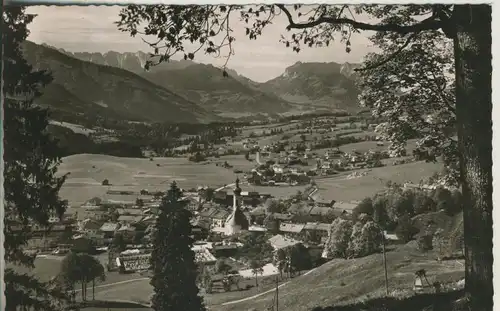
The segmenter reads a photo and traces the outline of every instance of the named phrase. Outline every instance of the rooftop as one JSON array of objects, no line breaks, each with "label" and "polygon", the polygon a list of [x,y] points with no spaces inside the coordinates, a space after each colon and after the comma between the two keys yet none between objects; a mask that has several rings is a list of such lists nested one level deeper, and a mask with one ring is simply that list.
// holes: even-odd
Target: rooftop
[{"label": "rooftop", "polygon": [[294,239],[289,238],[279,234],[272,237],[268,240],[272,246],[275,250],[281,249],[293,246],[299,244],[301,244],[301,242]]}]

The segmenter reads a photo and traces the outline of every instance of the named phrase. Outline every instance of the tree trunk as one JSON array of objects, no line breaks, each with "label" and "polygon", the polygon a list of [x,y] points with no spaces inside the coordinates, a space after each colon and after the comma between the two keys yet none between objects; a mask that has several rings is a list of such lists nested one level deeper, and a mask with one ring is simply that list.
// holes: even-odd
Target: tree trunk
[{"label": "tree trunk", "polygon": [[92,279],[92,300],[95,300],[95,279],[96,278]]},{"label": "tree trunk", "polygon": [[466,268],[466,292],[469,296],[471,309],[475,311],[493,310],[493,275],[492,271],[493,259],[492,249],[493,245],[492,194],[492,101],[491,26],[491,5],[455,5],[453,15],[456,31],[454,46],[456,78],[456,107],[460,161],[460,168],[464,209],[464,236]]},{"label": "tree trunk", "polygon": [[85,295],[84,282],[82,278],[81,283],[81,291],[82,301],[85,301]]}]

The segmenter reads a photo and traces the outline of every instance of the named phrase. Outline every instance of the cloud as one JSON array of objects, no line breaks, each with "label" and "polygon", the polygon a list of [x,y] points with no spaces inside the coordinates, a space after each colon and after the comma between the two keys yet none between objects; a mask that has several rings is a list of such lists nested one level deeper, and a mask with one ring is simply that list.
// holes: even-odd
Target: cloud
[{"label": "cloud", "polygon": [[[111,50],[119,52],[133,52],[140,51],[149,52],[150,48],[138,37],[132,38],[128,33],[120,32],[114,22],[119,20],[120,6],[31,6],[26,11],[38,15],[29,27],[31,32],[28,39],[37,43],[44,43],[74,52],[80,51],[104,53]],[[228,66],[243,75],[257,81],[265,81],[280,75],[288,67],[299,61],[304,62],[360,62],[365,55],[372,50],[365,34],[354,35],[351,39],[352,47],[351,53],[346,53],[344,44],[335,41],[327,48],[305,48],[298,54],[287,48],[279,41],[281,34],[285,34],[286,21],[284,16],[277,16],[273,23],[264,30],[263,35],[256,40],[250,41],[244,34],[244,27],[239,23],[239,18],[234,18],[232,27],[235,31],[234,35],[237,39],[234,43],[235,55],[232,56]],[[215,58],[209,55],[197,54],[196,61],[221,66],[225,63],[225,58]]]}]

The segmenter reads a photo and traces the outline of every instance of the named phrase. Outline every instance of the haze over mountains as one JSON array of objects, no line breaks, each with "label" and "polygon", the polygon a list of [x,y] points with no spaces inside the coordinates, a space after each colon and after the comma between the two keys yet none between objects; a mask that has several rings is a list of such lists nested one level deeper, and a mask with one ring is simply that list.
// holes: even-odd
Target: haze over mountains
[{"label": "haze over mountains", "polygon": [[129,53],[108,52],[104,53],[72,52],[27,42],[25,48],[27,59],[37,68],[48,69],[53,72],[55,80],[41,100],[60,109],[84,112],[89,109],[108,113],[116,117],[139,119],[147,121],[172,122],[209,122],[225,117],[237,117],[261,114],[271,116],[282,114],[296,114],[315,111],[320,112],[339,110],[357,110],[357,91],[353,71],[358,65],[354,64],[320,63],[297,63],[287,68],[282,75],[264,83],[255,82],[229,69],[229,77],[223,77],[220,69],[213,66],[188,60],[172,61],[155,66],[148,71],[143,69],[149,55],[143,52]]}]

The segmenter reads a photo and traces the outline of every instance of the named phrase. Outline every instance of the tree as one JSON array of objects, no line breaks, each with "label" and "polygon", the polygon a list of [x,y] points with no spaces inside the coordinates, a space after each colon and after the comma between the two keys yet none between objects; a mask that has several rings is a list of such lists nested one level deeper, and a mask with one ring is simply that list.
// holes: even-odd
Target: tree
[{"label": "tree", "polygon": [[290,261],[291,265],[291,269],[295,271],[299,271],[308,270],[312,268],[312,259],[309,251],[305,246],[301,244],[297,244],[297,245],[292,246],[289,251]]},{"label": "tree", "polygon": [[[231,44],[234,40],[228,20],[231,13],[238,14],[246,25],[246,35],[251,39],[256,39],[277,14],[284,14],[287,18],[290,35],[281,39],[285,46],[298,53],[304,45],[309,47],[327,45],[338,35],[346,45],[346,52],[351,51],[350,38],[352,33],[360,30],[373,31],[396,51],[387,58],[360,71],[374,69],[388,63],[419,37],[441,30],[453,44],[455,87],[455,106],[460,183],[464,200],[465,251],[466,255],[466,292],[470,297],[471,308],[478,311],[491,310],[493,305],[492,202],[492,136],[491,115],[492,111],[491,84],[492,65],[491,60],[491,6],[486,4],[478,5],[447,5],[437,4],[415,5],[361,5],[355,6],[343,5],[317,5],[304,12],[301,5],[288,6],[277,4],[258,6],[221,5],[217,6],[129,6],[121,11],[118,27],[134,36],[145,33],[157,37],[151,45],[157,57],[148,62],[147,67],[169,59],[175,53],[184,52],[185,42],[189,41],[201,45],[195,50],[217,55],[226,47],[229,56],[234,52]],[[360,22],[353,14],[362,14],[376,18],[373,22]],[[187,52],[185,58],[194,59],[195,53]],[[413,56],[408,63],[419,58]],[[229,76],[224,69],[223,76]]]},{"label": "tree", "polygon": [[255,277],[255,286],[258,287],[258,276],[259,274],[263,274],[263,270],[262,266],[263,266],[261,262],[257,260],[251,260],[250,263],[250,267],[252,270],[252,272]]},{"label": "tree", "polygon": [[127,249],[126,248],[127,243],[126,243],[124,235],[121,233],[117,233],[114,235],[111,245],[112,243],[112,248],[119,252],[122,252]]},{"label": "tree", "polygon": [[104,179],[102,182],[102,185],[105,186],[109,186],[110,184],[109,180],[108,179]]},{"label": "tree", "polygon": [[227,275],[232,269],[232,268],[224,259],[220,259],[216,261],[215,269],[216,273],[220,273],[224,275]]},{"label": "tree", "polygon": [[273,249],[266,236],[253,232],[248,232],[243,234],[239,237],[239,241],[244,245],[239,249],[239,255],[251,260],[262,261],[266,261],[273,258]]},{"label": "tree", "polygon": [[277,213],[281,212],[280,203],[280,202],[274,199],[270,198],[268,198],[265,203],[264,205],[266,209],[266,213],[268,214]]},{"label": "tree", "polygon": [[327,241],[325,244],[325,250],[327,257],[340,258],[348,258],[348,252],[349,242],[352,234],[353,228],[353,224],[351,221],[340,218],[333,221],[328,237]]},{"label": "tree", "polygon": [[[35,105],[35,101],[41,96],[43,88],[53,80],[47,72],[34,70],[23,57],[21,44],[27,37],[29,33],[27,26],[35,16],[26,14],[23,6],[12,6],[8,7],[1,5],[2,21],[0,32],[2,47],[3,72],[9,74],[3,74],[1,81],[4,114],[3,123],[3,138],[4,214],[3,225],[4,241],[4,258],[7,264],[15,264],[29,268],[34,268],[34,257],[23,251],[32,234],[31,226],[35,224],[48,229],[50,216],[55,215],[62,217],[68,204],[59,198],[59,191],[67,176],[56,177],[57,170],[62,152],[57,143],[47,132],[49,114],[47,110]],[[9,311],[18,309],[59,310],[66,301],[66,295],[42,282],[33,276],[20,273],[11,269],[6,269],[4,275],[6,304],[5,309]]]},{"label": "tree", "polygon": [[422,191],[420,191],[415,194],[414,206],[413,208],[414,210],[416,215],[421,214],[432,212],[436,211],[437,207],[436,202],[426,193]]},{"label": "tree", "polygon": [[[413,154],[417,160],[436,161],[439,156],[443,156],[448,171],[456,181],[458,166],[458,148],[456,138],[456,117],[453,105],[455,101],[453,71],[453,59],[451,42],[446,41],[445,35],[438,31],[430,31],[424,33],[416,34],[408,43],[407,47],[377,68],[361,71],[360,76],[361,101],[364,106],[371,108],[375,117],[383,117],[386,121],[383,126],[378,127],[377,134],[392,142],[389,149],[399,155],[406,150],[406,144],[409,139],[417,138],[417,147]],[[370,39],[383,52],[369,54],[365,62],[365,66],[370,67],[382,62],[396,52],[405,43],[406,38],[393,38],[393,36],[377,34]],[[418,59],[418,67],[413,60]],[[400,40],[400,44],[393,43]]]},{"label": "tree", "polygon": [[106,276],[104,267],[98,260],[93,257],[92,256],[93,262],[92,260],[92,264],[90,267],[90,277],[92,281],[92,300],[95,300],[95,284],[96,280],[102,281],[106,281]]},{"label": "tree", "polygon": [[357,219],[360,214],[366,214],[370,216],[373,216],[374,211],[372,199],[368,197],[364,199],[353,209],[352,214],[353,219]]},{"label": "tree", "polygon": [[277,267],[280,273],[280,277],[282,278],[286,263],[286,254],[284,250],[283,249],[279,249],[275,252],[274,263],[276,267]]},{"label": "tree", "polygon": [[198,288],[196,284],[197,272],[195,261],[195,255],[192,249],[193,242],[190,221],[191,213],[182,206],[186,203],[181,201],[182,193],[174,181],[160,205],[160,213],[156,223],[156,228],[153,238],[154,248],[152,252],[151,259],[153,274],[151,281],[154,291],[152,302],[152,308],[156,311],[178,310],[195,311],[205,310],[202,299],[198,294]]},{"label": "tree", "polygon": [[456,214],[459,209],[459,207],[455,206],[456,202],[451,191],[447,189],[442,187],[438,187],[434,192],[433,195],[435,203],[436,201],[437,209],[440,210],[444,210],[447,214],[452,215]]},{"label": "tree", "polygon": [[428,233],[424,233],[426,234],[419,235],[417,238],[417,242],[419,250],[425,252],[433,249],[433,235]]},{"label": "tree", "polygon": [[74,252],[69,252],[62,261],[60,271],[58,275],[58,280],[62,283],[63,287],[66,291],[71,291],[73,299],[74,300],[76,295],[75,288],[76,283],[81,280],[80,276],[79,265],[79,259],[78,255]]},{"label": "tree", "polygon": [[398,224],[396,228],[396,234],[397,236],[402,242],[407,243],[412,240],[413,240],[414,236],[418,233],[418,229],[413,226],[411,219],[407,216],[403,216],[398,220]]}]

